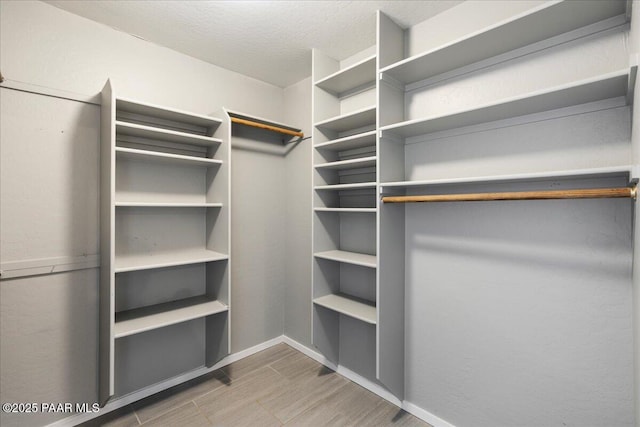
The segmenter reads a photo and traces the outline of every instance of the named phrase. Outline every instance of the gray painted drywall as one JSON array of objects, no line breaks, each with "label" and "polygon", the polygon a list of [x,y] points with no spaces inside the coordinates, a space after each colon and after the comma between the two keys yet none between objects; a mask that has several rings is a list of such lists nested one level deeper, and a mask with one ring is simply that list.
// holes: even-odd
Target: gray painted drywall
[{"label": "gray painted drywall", "polygon": [[633,426],[631,296],[631,205],[628,200],[578,201],[476,203],[471,211],[467,205],[457,203],[407,206],[406,241],[407,399],[457,426],[558,426],[569,425],[596,426]]},{"label": "gray painted drywall", "polygon": [[[308,139],[301,142],[287,154],[285,162],[285,189],[286,193],[285,244],[284,260],[285,266],[284,311],[284,334],[302,344],[311,347],[311,223],[312,219],[311,206],[311,172],[312,140]],[[311,136],[311,86],[310,77],[284,89],[284,110],[283,121],[301,127],[306,136]]]}]

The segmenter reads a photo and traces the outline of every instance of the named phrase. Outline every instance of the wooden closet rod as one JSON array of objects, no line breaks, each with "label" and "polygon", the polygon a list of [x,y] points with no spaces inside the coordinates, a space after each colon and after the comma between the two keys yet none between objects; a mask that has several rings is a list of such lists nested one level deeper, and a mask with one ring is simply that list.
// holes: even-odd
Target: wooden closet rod
[{"label": "wooden closet rod", "polygon": [[288,135],[295,136],[302,138],[304,137],[304,133],[300,131],[296,131],[284,128],[253,121],[239,118],[235,117],[231,117],[231,121],[234,123],[245,125],[276,132]]},{"label": "wooden closet rod", "polygon": [[489,201],[512,200],[534,200],[557,199],[576,199],[599,198],[629,198],[636,199],[637,193],[637,188],[635,185],[631,187],[613,188],[585,189],[532,191],[481,193],[430,195],[400,196],[385,196],[381,198],[384,203],[438,202],[469,201]]}]

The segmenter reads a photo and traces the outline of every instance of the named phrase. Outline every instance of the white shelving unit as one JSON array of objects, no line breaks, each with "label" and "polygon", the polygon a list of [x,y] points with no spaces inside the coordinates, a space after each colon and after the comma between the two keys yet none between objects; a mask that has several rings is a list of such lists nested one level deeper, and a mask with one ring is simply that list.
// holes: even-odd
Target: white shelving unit
[{"label": "white shelving unit", "polygon": [[355,343],[364,341],[375,344],[377,317],[376,288],[376,194],[378,156],[376,148],[377,132],[376,82],[377,56],[374,49],[369,49],[340,62],[314,49],[313,56],[313,175],[313,246],[314,250],[313,271],[313,344],[326,356],[336,364],[342,365],[375,382],[376,347],[371,345],[359,346]]},{"label": "white shelving unit", "polygon": [[[229,353],[230,249],[230,199],[229,148],[230,128],[229,121],[116,97],[109,81],[102,91],[101,252],[100,317],[100,400],[103,405],[114,394],[120,396],[149,385],[149,377],[156,383],[176,374],[176,367],[199,360],[201,365],[186,368],[209,367]],[[151,341],[154,347],[171,346],[177,335],[190,335],[191,348],[182,348],[181,355],[167,362],[166,368],[138,375],[147,366],[137,366]]]}]

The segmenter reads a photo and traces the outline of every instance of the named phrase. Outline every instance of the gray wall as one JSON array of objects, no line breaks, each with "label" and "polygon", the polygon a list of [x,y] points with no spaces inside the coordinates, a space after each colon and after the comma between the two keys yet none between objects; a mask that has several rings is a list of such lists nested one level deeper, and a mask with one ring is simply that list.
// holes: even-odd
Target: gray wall
[{"label": "gray wall", "polygon": [[[284,334],[301,343],[311,347],[311,203],[311,184],[312,170],[311,166],[312,144],[311,139],[307,139],[295,147],[287,156],[285,169],[286,211],[284,264],[285,262],[286,276],[284,299]],[[308,78],[284,90],[284,115],[287,122],[301,126],[306,136],[311,136],[311,79]]]}]

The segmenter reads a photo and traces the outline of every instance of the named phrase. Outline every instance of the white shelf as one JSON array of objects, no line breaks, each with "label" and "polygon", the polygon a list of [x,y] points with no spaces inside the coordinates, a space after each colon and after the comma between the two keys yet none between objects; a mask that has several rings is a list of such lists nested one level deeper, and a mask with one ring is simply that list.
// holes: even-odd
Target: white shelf
[{"label": "white shelf", "polygon": [[186,299],[142,308],[130,310],[116,314],[116,322],[114,328],[114,335],[116,339],[151,330],[228,311],[228,306],[218,301],[207,300],[205,296]]},{"label": "white shelf", "polygon": [[365,108],[346,114],[333,117],[322,121],[315,124],[316,127],[332,130],[338,132],[343,132],[349,130],[356,129],[370,125],[375,125],[376,121],[376,105]]},{"label": "white shelf", "polygon": [[315,145],[315,148],[330,151],[341,151],[371,146],[375,148],[376,142],[376,130],[362,133],[321,143]]},{"label": "white shelf", "polygon": [[346,294],[332,294],[313,299],[314,304],[324,307],[367,323],[375,325],[377,318],[375,303],[345,295]]},{"label": "white shelf", "polygon": [[568,170],[504,175],[482,176],[454,178],[447,178],[416,181],[408,181],[386,182],[380,184],[382,189],[389,188],[401,188],[456,184],[479,183],[504,183],[524,181],[563,179],[598,178],[619,177],[631,178],[632,166],[628,165],[624,166],[618,166],[598,168]]},{"label": "white shelf", "polygon": [[220,208],[224,205],[221,203],[182,203],[160,202],[129,202],[121,201],[115,203],[115,207],[147,207],[154,208],[152,207],[167,208],[209,208]]},{"label": "white shelf", "polygon": [[137,137],[161,141],[165,141],[177,143],[204,146],[214,146],[219,145],[222,141],[217,138],[210,137],[153,127],[126,122],[116,121],[115,125],[117,134]]},{"label": "white shelf", "polygon": [[193,166],[214,167],[220,166],[224,161],[220,160],[199,157],[180,155],[169,153],[136,149],[121,147],[117,147],[115,149],[117,157],[148,161],[171,163],[172,164],[180,164]]},{"label": "white shelf", "polygon": [[573,1],[549,2],[518,15],[418,55],[403,60],[381,69],[382,73],[404,84],[412,83],[529,45],[579,28],[602,20],[625,14],[626,10],[626,0],[600,1],[579,2]]},{"label": "white shelf", "polygon": [[376,184],[375,182],[365,182],[361,183],[340,184],[316,186],[314,190],[328,190],[332,191],[345,190],[359,189],[370,188],[375,188]]},{"label": "white shelf", "polygon": [[115,273],[168,267],[191,264],[208,262],[224,260],[228,259],[228,255],[204,249],[192,249],[170,252],[164,252],[152,254],[134,255],[120,255],[116,254],[115,265]]},{"label": "white shelf", "polygon": [[326,251],[314,253],[315,257],[334,261],[357,265],[372,268],[377,268],[377,258],[375,255],[371,255],[358,253],[339,250],[332,250],[330,251]]},{"label": "white shelf", "polygon": [[316,207],[313,211],[320,212],[327,212],[350,213],[375,213],[377,209],[375,208],[332,208],[320,207]]},{"label": "white shelf", "polygon": [[377,158],[376,156],[367,156],[369,157],[358,158],[346,160],[324,163],[315,165],[315,168],[321,170],[339,170],[361,168],[376,166]]},{"label": "white shelf", "polygon": [[634,82],[636,67],[604,75],[552,88],[502,100],[480,106],[443,115],[411,120],[382,127],[380,131],[391,133],[404,138],[505,119],[531,114],[628,95],[630,82]]},{"label": "white shelf", "polygon": [[376,56],[373,55],[351,66],[336,72],[316,82],[315,85],[320,88],[336,94],[338,94],[358,88],[368,84],[374,84],[376,75]]},{"label": "white shelf", "polygon": [[222,123],[222,119],[192,113],[186,112],[181,110],[163,107],[122,98],[116,98],[116,110],[119,112],[131,113],[176,122],[202,127],[209,129],[209,135],[213,134],[213,131]]}]

